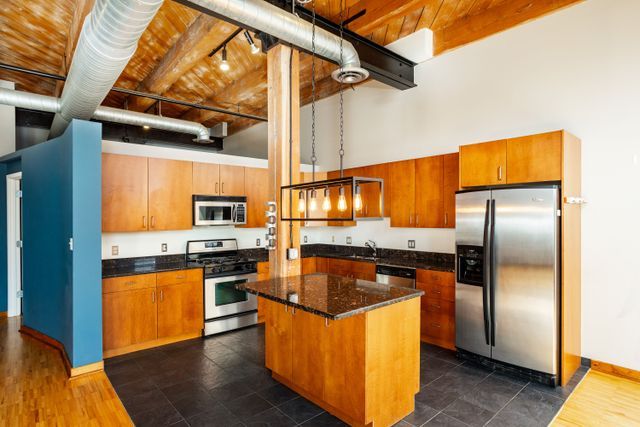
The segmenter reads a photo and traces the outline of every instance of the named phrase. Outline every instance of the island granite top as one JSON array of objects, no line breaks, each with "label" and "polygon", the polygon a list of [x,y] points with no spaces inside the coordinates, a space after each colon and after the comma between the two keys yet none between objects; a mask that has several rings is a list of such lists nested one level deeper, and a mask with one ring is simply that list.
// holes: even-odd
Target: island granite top
[{"label": "island granite top", "polygon": [[320,273],[306,275],[278,278],[263,281],[243,283],[236,286],[238,289],[333,320],[338,320],[389,305],[397,303],[421,296],[424,292],[413,288],[397,287],[364,280]]}]

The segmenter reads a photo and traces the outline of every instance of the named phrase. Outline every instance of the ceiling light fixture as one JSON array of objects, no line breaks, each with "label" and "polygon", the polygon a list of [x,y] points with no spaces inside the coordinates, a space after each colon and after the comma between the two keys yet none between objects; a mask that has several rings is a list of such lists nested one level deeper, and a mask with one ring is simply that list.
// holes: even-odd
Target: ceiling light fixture
[{"label": "ceiling light fixture", "polygon": [[260,52],[260,48],[256,45],[248,30],[244,30],[244,35],[247,41],[251,48],[251,53],[255,55],[259,53]]},{"label": "ceiling light fixture", "polygon": [[329,187],[325,187],[324,192],[324,196],[322,206],[323,211],[328,212],[330,211],[332,206],[331,207],[330,192]]},{"label": "ceiling light fixture", "polygon": [[220,65],[220,70],[227,72],[230,68],[229,64],[227,60],[227,48],[225,44],[222,49],[222,59]]}]

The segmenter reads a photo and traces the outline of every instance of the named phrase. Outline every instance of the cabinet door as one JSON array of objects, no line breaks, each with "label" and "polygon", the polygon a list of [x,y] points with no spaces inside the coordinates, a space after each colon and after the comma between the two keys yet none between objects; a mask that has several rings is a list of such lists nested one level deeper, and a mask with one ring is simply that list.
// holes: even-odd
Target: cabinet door
[{"label": "cabinet door", "polygon": [[376,279],[376,264],[368,262],[352,261],[351,264],[351,277],[358,279],[373,281],[377,280]]},{"label": "cabinet door", "polygon": [[155,288],[142,289],[109,293],[103,294],[103,347],[104,351],[121,348],[135,344],[153,340],[157,338],[157,311],[156,307],[157,297]]},{"label": "cabinet door", "polygon": [[165,286],[158,287],[158,338],[178,336],[192,333],[196,333],[202,329],[204,325],[203,300],[203,287],[202,282],[188,282]]},{"label": "cabinet door", "polygon": [[[245,195],[245,168],[241,166],[220,165],[220,195],[229,196],[241,196]],[[267,189],[269,185],[263,184]]]},{"label": "cabinet door", "polygon": [[149,158],[149,230],[176,230],[192,228],[192,162]]},{"label": "cabinet door", "polygon": [[105,153],[102,156],[102,232],[111,232],[143,231],[148,229],[148,161],[146,157],[129,156]]},{"label": "cabinet door", "polygon": [[219,183],[220,179],[220,168],[218,164],[193,162],[192,188],[193,194],[204,195],[220,195],[220,187]]},{"label": "cabinet door", "polygon": [[351,277],[352,271],[351,261],[339,259],[327,258],[327,272],[330,274],[347,277]]},{"label": "cabinet door", "polygon": [[562,132],[558,131],[549,133],[527,136],[507,140],[507,183],[520,183],[554,181],[559,181],[562,177]]},{"label": "cabinet door", "polygon": [[264,300],[265,316],[265,363],[267,368],[288,380],[292,380],[293,360],[293,330],[291,309],[285,305],[268,300]]},{"label": "cabinet door", "polygon": [[405,161],[395,162],[388,164],[388,190],[386,193],[391,220],[390,221],[392,227],[415,227],[415,160],[407,160]]},{"label": "cabinet door", "polygon": [[269,199],[269,191],[268,178],[269,174],[268,169],[260,168],[248,168],[244,168],[245,178],[245,189],[244,193],[247,198],[247,224],[243,227],[250,228],[264,228],[266,221],[265,211],[267,210],[266,203]]},{"label": "cabinet door", "polygon": [[444,221],[444,215],[443,210],[444,206],[443,193],[443,156],[433,156],[415,160],[415,209],[416,213],[415,222],[415,227],[430,228],[438,228],[443,227]]},{"label": "cabinet door", "polygon": [[324,394],[324,377],[325,333],[326,327],[324,318],[301,310],[296,310],[292,317],[293,321],[293,337],[297,337],[293,341],[292,350],[295,355],[292,361],[293,365],[292,376],[293,383],[300,387],[311,395],[322,399]]},{"label": "cabinet door", "polygon": [[[361,185],[361,195],[363,203],[363,210],[357,215],[361,217],[375,217],[384,216],[383,208],[384,194],[384,189],[381,197],[378,183],[367,183]],[[358,168],[357,175],[362,177],[379,178],[383,179],[386,184],[386,172],[387,168],[386,164],[380,164]]]},{"label": "cabinet door", "polygon": [[320,257],[316,257],[316,272],[321,273],[328,273],[328,259],[326,258]]},{"label": "cabinet door", "polygon": [[317,270],[316,264],[317,262],[317,258],[315,257],[310,257],[306,258],[302,258],[302,274],[312,274],[316,272]]},{"label": "cabinet door", "polygon": [[443,224],[445,228],[455,228],[455,207],[456,193],[459,189],[459,155],[457,153],[443,155]]},{"label": "cabinet door", "polygon": [[507,158],[506,140],[497,141],[461,146],[460,149],[460,183],[462,187],[484,186],[488,185],[507,184],[507,167],[506,156]]}]

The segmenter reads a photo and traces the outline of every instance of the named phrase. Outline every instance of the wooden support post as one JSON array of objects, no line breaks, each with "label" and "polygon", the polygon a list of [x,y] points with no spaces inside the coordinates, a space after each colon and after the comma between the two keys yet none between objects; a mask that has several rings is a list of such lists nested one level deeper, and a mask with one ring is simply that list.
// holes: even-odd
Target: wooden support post
[{"label": "wooden support post", "polygon": [[[300,134],[299,130],[300,108],[299,75],[299,52],[285,45],[279,45],[269,50],[267,57],[268,103],[268,146],[269,182],[271,199],[277,201],[278,211],[278,220],[276,229],[277,249],[269,252],[270,277],[282,277],[299,275],[301,271],[299,259],[292,261],[287,260],[287,248],[292,247],[300,249],[300,241],[299,236],[300,222],[292,222],[293,227],[290,231],[290,222],[281,222],[281,212],[289,212],[290,201],[288,195],[281,200],[281,186],[300,183]],[[296,205],[293,199],[294,214]]]}]

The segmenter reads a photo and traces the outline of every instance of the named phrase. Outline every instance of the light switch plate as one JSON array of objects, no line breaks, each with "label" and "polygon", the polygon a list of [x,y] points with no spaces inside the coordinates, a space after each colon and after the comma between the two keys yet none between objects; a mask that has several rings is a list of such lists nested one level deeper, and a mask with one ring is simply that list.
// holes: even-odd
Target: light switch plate
[{"label": "light switch plate", "polygon": [[305,235],[304,238],[304,243],[308,243],[308,236]]},{"label": "light switch plate", "polygon": [[335,243],[335,236],[332,236],[332,243]]},{"label": "light switch plate", "polygon": [[161,252],[167,252],[168,249],[167,244],[168,243],[162,243],[161,246]]},{"label": "light switch plate", "polygon": [[256,240],[256,246],[259,247],[261,246],[261,240],[262,239],[258,238]]},{"label": "light switch plate", "polygon": [[298,250],[297,248],[288,248],[287,251],[287,259],[290,260],[294,260],[298,259],[299,255]]},{"label": "light switch plate", "polygon": [[351,236],[347,236],[346,239],[346,244],[348,244],[348,245],[352,244],[352,240]]},{"label": "light switch plate", "polygon": [[115,245],[111,247],[112,251],[112,256],[117,256],[119,253],[119,246]]},{"label": "light switch plate", "polygon": [[415,240],[408,240],[408,248],[413,249],[415,248]]}]

